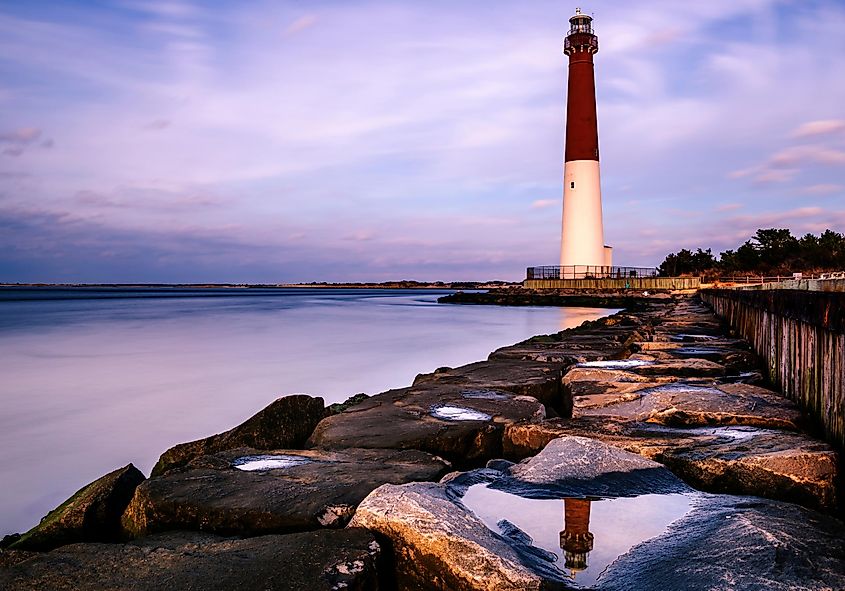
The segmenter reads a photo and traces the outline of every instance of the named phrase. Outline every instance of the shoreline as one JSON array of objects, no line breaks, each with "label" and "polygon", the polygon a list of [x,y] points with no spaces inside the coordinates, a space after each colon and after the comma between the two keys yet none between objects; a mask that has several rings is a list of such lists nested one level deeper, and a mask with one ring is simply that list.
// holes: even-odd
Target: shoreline
[{"label": "shoreline", "polygon": [[[445,582],[436,588],[487,589],[470,581],[523,578],[541,585],[561,583],[542,557],[525,558],[518,543],[495,541],[464,506],[451,501],[483,481],[515,494],[599,497],[640,494],[711,493],[682,519],[695,519],[701,532],[737,512],[794,516],[765,534],[783,546],[783,534],[805,527],[804,537],[833,535],[806,525],[807,515],[838,512],[835,451],[806,434],[804,420],[793,404],[765,387],[757,357],[697,300],[661,294],[657,297],[604,296],[612,308],[624,301],[629,309],[557,333],[537,336],[492,352],[487,360],[419,375],[410,386],[324,408],[322,399],[302,395],[283,397],[232,430],[165,451],[148,479],[129,466],[88,485],[20,539],[5,539],[0,562],[18,561],[18,566],[0,570],[0,582],[61,581],[72,574],[55,567],[67,543],[81,542],[78,552],[100,541],[98,552],[125,553],[148,544],[170,544],[181,557],[179,544],[221,544],[227,535],[241,551],[255,539],[283,548],[304,530],[319,536],[311,544],[338,558],[332,542],[342,530],[367,532],[356,560],[363,565],[349,583],[410,589],[437,579]],[[722,538],[715,532],[695,542],[707,553],[728,544],[738,556],[747,550],[743,538]],[[604,578],[602,583],[651,579],[632,561]],[[741,576],[767,580],[772,565],[756,555]],[[83,528],[74,521],[98,503],[112,507]],[[201,580],[216,581],[226,560],[197,569]],[[251,472],[236,467],[254,457],[278,467]],[[167,575],[167,566],[150,559],[145,563],[155,575],[141,589]],[[741,508],[733,501],[749,494],[761,497],[756,509]],[[173,543],[158,536],[204,531],[202,543],[187,533]],[[740,575],[731,564],[711,561],[709,568]],[[48,580],[33,578],[39,564],[51,567]],[[834,568],[821,573],[827,582],[845,580]],[[130,573],[117,569],[113,583],[121,589]],[[423,525],[412,518],[421,510],[433,516]],[[91,555],[82,561],[90,567],[106,559]],[[457,555],[449,548],[466,543],[467,555]],[[309,579],[301,589],[328,589]],[[706,589],[704,569],[695,573]],[[314,564],[323,575],[333,567]],[[832,546],[845,548],[841,534]],[[469,530],[454,529],[456,518]],[[589,307],[603,307],[591,297]],[[412,558],[424,550],[426,560]],[[486,303],[501,303],[487,294]],[[439,538],[443,545],[424,545]]]}]

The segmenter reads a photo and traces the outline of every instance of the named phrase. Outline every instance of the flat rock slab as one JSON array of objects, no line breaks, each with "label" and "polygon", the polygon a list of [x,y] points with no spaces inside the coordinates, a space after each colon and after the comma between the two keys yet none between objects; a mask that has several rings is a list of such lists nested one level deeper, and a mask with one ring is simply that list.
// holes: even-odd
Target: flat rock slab
[{"label": "flat rock slab", "polygon": [[195,441],[181,444],[166,451],[160,458],[152,471],[152,476],[160,475],[171,469],[182,466],[198,457],[240,447],[249,447],[257,449],[300,448],[310,435],[317,424],[326,414],[323,399],[304,395],[290,395],[278,399],[243,423],[226,432]]},{"label": "flat rock slab", "polygon": [[[502,470],[490,468],[449,476],[444,482],[380,487],[361,503],[351,525],[366,527],[385,537],[392,544],[400,589],[471,590],[572,589],[572,580],[552,547],[564,544],[564,534],[557,530],[570,527],[564,520],[564,503],[557,504],[550,528],[545,526],[549,505],[560,482],[568,482],[567,502],[573,498],[576,483],[582,484],[580,504],[599,501],[590,492],[599,488],[591,477],[609,482],[608,477],[636,473],[643,469],[666,470],[620,449],[605,449],[604,444],[566,437],[564,442],[532,460]],[[843,524],[837,520],[797,506],[764,499],[718,496],[694,492],[682,486],[671,495],[634,496],[631,500],[647,499],[650,509],[618,524],[627,531],[607,532],[593,541],[592,534],[580,533],[577,514],[568,536],[589,542],[585,552],[598,551],[639,527],[637,516],[641,517],[645,531],[655,531],[651,522],[661,510],[661,498],[671,499],[676,508],[664,527],[619,550],[620,554],[601,557],[610,567],[599,574],[595,589],[682,589],[691,591],[721,589],[838,589],[845,585]],[[491,522],[488,515],[484,520],[467,507],[471,506],[489,514],[490,506],[466,502],[471,490],[480,485],[495,489],[496,506],[532,526],[545,537],[536,541],[507,518]],[[620,477],[617,492],[624,496],[631,492]],[[582,524],[585,532],[590,526],[588,511]],[[685,562],[684,551],[693,557],[692,563]],[[726,581],[742,581],[739,586],[726,585]],[[501,503],[511,497],[515,506]],[[766,586],[777,580],[778,587]]]},{"label": "flat rock slab", "polygon": [[628,372],[650,377],[655,376],[670,377],[668,376],[693,378],[718,378],[726,375],[728,371],[726,367],[719,363],[703,359],[689,359],[679,360],[668,356],[660,360],[654,355],[634,354],[628,359],[635,360],[648,361],[649,363],[631,367],[626,369]]},{"label": "flat rock slab", "polygon": [[[363,448],[419,449],[445,458],[458,465],[477,463],[501,455],[501,437],[505,424],[534,417],[545,417],[545,407],[533,397],[517,396],[507,391],[424,383],[414,387],[389,391],[372,397],[340,414],[326,418],[318,425],[309,441],[311,446],[331,449],[352,447]],[[471,411],[450,421],[448,413],[436,411],[446,408]]]},{"label": "flat rock slab", "polygon": [[285,535],[270,535],[247,539],[226,539],[208,534],[177,532],[150,537],[127,544],[72,544],[7,568],[0,568],[0,588],[9,591],[74,590],[107,591],[158,591],[166,589],[201,589],[207,591],[253,590],[260,591],[331,591],[335,590],[368,591],[378,589],[377,561],[381,550],[371,533],[362,529],[320,531]]},{"label": "flat rock slab", "polygon": [[623,384],[625,391],[621,393],[574,396],[573,417],[598,416],[621,420],[648,421],[673,426],[743,425],[777,429],[800,430],[802,416],[795,404],[770,390],[749,384],[719,384],[711,386],[676,382],[667,384]]},{"label": "flat rock slab", "polygon": [[480,389],[501,390],[519,395],[531,396],[558,412],[562,411],[563,402],[561,394],[562,365],[523,360],[505,359],[478,362],[455,368],[445,368],[432,373],[418,375],[413,385],[427,384],[456,385],[469,389]]},{"label": "flat rock slab", "polygon": [[106,475],[87,485],[78,491],[69,499],[42,519],[41,522],[10,545],[10,549],[19,550],[46,551],[67,544],[78,542],[108,542],[119,541],[121,534],[120,518],[133,495],[137,486],[145,479],[143,475],[134,465],[130,464]]},{"label": "flat rock slab", "polygon": [[800,433],[745,427],[672,428],[650,423],[608,420],[601,417],[584,417],[570,420],[552,419],[534,423],[517,423],[506,427],[504,439],[505,457],[521,459],[535,454],[556,438],[563,436],[579,436],[588,437],[662,463],[691,486],[711,492],[752,495],[798,503],[811,508],[831,510],[837,505],[836,484],[838,472],[838,456],[830,445]]},{"label": "flat rock slab", "polygon": [[138,488],[123,517],[124,528],[133,537],[169,530],[200,530],[226,535],[253,535],[345,526],[358,503],[377,487],[385,483],[401,483],[439,478],[449,467],[445,462],[426,453],[414,450],[372,450],[350,449],[337,451],[303,450],[279,450],[271,452],[241,449],[199,458],[187,466],[150,479]]}]

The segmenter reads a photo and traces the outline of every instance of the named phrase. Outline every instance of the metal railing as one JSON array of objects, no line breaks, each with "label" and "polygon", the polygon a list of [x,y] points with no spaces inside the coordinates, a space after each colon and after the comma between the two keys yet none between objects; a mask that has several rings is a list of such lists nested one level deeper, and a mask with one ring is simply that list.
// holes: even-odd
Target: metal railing
[{"label": "metal railing", "polygon": [[658,268],[650,267],[625,267],[603,266],[573,265],[569,266],[549,266],[527,267],[527,280],[588,279],[621,279],[651,277],[658,277]]},{"label": "metal railing", "polygon": [[[825,279],[834,274],[826,273],[819,275],[798,273],[794,273],[789,275],[780,275],[770,276],[752,275],[721,277],[717,277],[709,280],[715,282],[727,284],[751,284],[778,283],[783,281],[807,279]],[[703,277],[702,281],[706,280]]]}]

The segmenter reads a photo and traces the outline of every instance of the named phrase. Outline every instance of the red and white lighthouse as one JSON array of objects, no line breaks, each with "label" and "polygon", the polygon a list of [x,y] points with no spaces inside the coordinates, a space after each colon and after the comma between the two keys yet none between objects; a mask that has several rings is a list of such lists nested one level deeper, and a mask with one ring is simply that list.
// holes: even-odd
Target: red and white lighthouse
[{"label": "red and white lighthouse", "polygon": [[604,245],[599,163],[599,154],[593,55],[598,51],[598,39],[592,28],[592,17],[576,9],[576,14],[570,18],[570,29],[564,43],[564,52],[569,58],[564,177],[561,253],[561,278],[578,278],[587,275],[597,275],[612,264],[612,249]]}]

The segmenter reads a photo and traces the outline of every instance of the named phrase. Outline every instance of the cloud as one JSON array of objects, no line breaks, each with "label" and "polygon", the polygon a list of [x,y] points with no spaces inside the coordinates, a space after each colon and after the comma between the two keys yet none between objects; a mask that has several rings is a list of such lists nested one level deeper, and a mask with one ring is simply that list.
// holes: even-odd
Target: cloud
[{"label": "cloud", "polygon": [[743,205],[739,203],[730,203],[726,204],[720,205],[715,208],[715,211],[719,212],[734,211],[743,207]]},{"label": "cloud", "polygon": [[168,128],[171,124],[171,120],[161,119],[156,119],[149,122],[144,125],[144,129],[149,130],[162,130]]},{"label": "cloud", "polygon": [[828,120],[820,120],[808,122],[803,124],[794,130],[790,136],[801,139],[806,138],[837,133],[845,131],[845,120],[837,119],[830,119]]},{"label": "cloud", "polygon": [[816,184],[801,189],[801,193],[807,194],[824,195],[840,192],[845,192],[845,185],[837,184]]},{"label": "cloud", "polygon": [[364,230],[360,230],[344,237],[343,240],[349,241],[360,242],[367,242],[372,240],[375,238],[375,234],[371,231]]},{"label": "cloud", "polygon": [[288,25],[283,31],[283,35],[287,37],[293,36],[306,30],[314,26],[319,20],[316,15],[309,14],[298,18]]},{"label": "cloud", "polygon": [[[327,2],[315,7],[259,0],[247,11],[230,4],[121,0],[116,3],[79,3],[71,20],[43,7],[8,2],[0,11],[0,51],[5,55],[0,129],[20,140],[19,122],[36,122],[55,136],[62,150],[42,150],[0,163],[30,176],[3,183],[3,203],[27,204],[84,220],[104,251],[124,241],[159,240],[154,256],[172,261],[168,269],[144,267],[149,279],[192,272],[241,257],[268,280],[284,272],[353,278],[371,274],[466,278],[473,274],[519,278],[525,265],[555,261],[559,239],[559,199],[537,199],[560,194],[567,64],[558,44],[571,9],[550,0],[531,2],[531,10],[504,0],[439,3]],[[741,244],[740,233],[759,227],[754,218],[726,223],[734,204],[764,216],[793,210],[797,194],[824,195],[845,184],[838,131],[845,85],[845,58],[840,51],[845,9],[841,2],[820,0],[797,15],[775,0],[715,0],[705,3],[617,3],[596,13],[602,51],[595,58],[601,140],[605,226],[619,263],[646,264],[680,245]],[[203,242],[208,252],[179,247],[181,231],[189,242],[197,232],[222,232],[229,242]],[[26,144],[4,141],[0,149],[34,151],[44,135]],[[47,243],[58,238],[46,223],[31,229]],[[777,34],[788,23],[793,46],[785,53]],[[824,224],[825,214],[795,219],[802,224]],[[813,121],[808,121],[807,96],[813,96]],[[279,263],[287,256],[299,256],[303,263]]]},{"label": "cloud", "polygon": [[41,136],[42,130],[37,128],[29,127],[25,127],[14,130],[5,132],[0,132],[0,142],[4,142],[16,144],[27,144],[33,142]]}]

